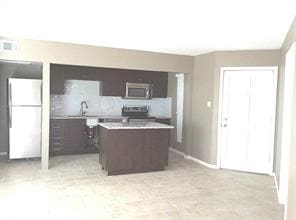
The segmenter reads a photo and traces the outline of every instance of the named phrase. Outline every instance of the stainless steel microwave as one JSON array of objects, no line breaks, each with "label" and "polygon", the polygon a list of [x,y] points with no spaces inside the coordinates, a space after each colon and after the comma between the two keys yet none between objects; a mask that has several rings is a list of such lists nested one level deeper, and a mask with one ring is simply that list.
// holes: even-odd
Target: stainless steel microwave
[{"label": "stainless steel microwave", "polygon": [[141,83],[126,83],[126,94],[124,98],[131,99],[151,99],[152,97],[152,86],[151,84]]}]

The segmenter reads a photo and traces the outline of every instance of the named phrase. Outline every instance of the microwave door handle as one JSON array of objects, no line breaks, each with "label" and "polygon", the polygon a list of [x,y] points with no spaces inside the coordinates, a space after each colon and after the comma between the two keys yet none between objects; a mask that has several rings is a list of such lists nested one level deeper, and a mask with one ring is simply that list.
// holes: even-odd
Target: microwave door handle
[{"label": "microwave door handle", "polygon": [[148,91],[149,91],[149,98],[152,98],[153,96],[153,84],[151,84]]},{"label": "microwave door handle", "polygon": [[128,84],[126,82],[126,89],[125,98],[128,98],[129,94],[128,92],[129,90]]},{"label": "microwave door handle", "polygon": [[146,98],[150,98],[150,91],[149,90],[151,89],[147,89],[146,92]]}]

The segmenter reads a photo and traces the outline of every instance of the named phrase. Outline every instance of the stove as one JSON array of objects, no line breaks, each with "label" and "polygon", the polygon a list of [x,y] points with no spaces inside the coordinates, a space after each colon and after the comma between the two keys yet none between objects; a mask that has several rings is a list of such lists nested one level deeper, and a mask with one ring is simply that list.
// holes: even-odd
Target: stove
[{"label": "stove", "polygon": [[127,117],[129,117],[129,121],[132,122],[140,122],[151,121],[155,121],[156,118],[154,117],[149,116],[149,106],[123,106],[122,109],[122,116]]}]

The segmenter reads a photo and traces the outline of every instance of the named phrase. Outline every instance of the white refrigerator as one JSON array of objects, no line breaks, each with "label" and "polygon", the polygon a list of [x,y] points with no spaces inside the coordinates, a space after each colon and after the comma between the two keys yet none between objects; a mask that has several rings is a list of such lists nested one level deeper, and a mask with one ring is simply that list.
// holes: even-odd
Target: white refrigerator
[{"label": "white refrigerator", "polygon": [[26,79],[8,78],[8,95],[9,117],[9,159],[32,158],[41,156],[41,125],[42,103],[42,81],[37,79]]}]

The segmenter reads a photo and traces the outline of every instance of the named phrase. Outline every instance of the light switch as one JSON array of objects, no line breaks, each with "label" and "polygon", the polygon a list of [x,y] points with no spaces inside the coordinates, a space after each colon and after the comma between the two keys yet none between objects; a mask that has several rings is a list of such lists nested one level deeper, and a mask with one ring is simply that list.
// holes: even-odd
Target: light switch
[{"label": "light switch", "polygon": [[210,108],[212,103],[210,102],[212,101],[208,101],[207,103],[207,107]]}]

